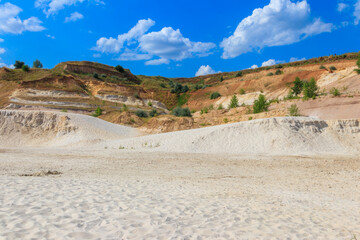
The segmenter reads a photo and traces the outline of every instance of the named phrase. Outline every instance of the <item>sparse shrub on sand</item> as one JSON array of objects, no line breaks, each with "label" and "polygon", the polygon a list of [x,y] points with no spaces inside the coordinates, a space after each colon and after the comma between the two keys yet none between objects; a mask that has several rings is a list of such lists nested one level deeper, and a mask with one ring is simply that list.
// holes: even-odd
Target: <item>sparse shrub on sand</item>
[{"label": "sparse shrub on sand", "polygon": [[220,78],[220,82],[223,82],[224,79],[222,75]]},{"label": "sparse shrub on sand", "polygon": [[246,94],[246,91],[244,89],[240,89],[239,92],[240,95],[242,95]]},{"label": "sparse shrub on sand", "polygon": [[264,95],[260,94],[257,100],[254,101],[253,110],[254,113],[257,114],[255,113],[260,113],[268,110],[268,108],[270,104],[266,99]]},{"label": "sparse shrub on sand", "polygon": [[296,77],[295,81],[292,83],[295,85],[291,88],[292,92],[296,97],[297,95],[298,97],[299,93],[300,95],[303,89],[303,81],[301,81],[299,77]]},{"label": "sparse shrub on sand", "polygon": [[319,68],[319,69],[326,70],[328,69],[323,65],[322,64]]},{"label": "sparse shrub on sand", "polygon": [[315,99],[317,95],[318,87],[316,82],[314,78],[312,78],[309,82],[307,81],[304,82],[303,86],[303,90],[304,98],[305,100],[310,99],[310,98]]},{"label": "sparse shrub on sand", "polygon": [[210,99],[213,99],[211,100],[216,99],[222,96],[221,95],[221,94],[217,92],[213,92],[210,97]]},{"label": "sparse shrub on sand", "polygon": [[334,71],[338,69],[334,66],[330,66],[329,70],[330,69],[332,71]]},{"label": "sparse shrub on sand", "polygon": [[340,91],[336,88],[335,87],[331,89],[330,92],[334,97],[339,96],[341,95]]},{"label": "sparse shrub on sand", "polygon": [[300,116],[299,111],[299,110],[296,104],[292,104],[288,109],[290,117],[291,116]]},{"label": "sparse shrub on sand", "polygon": [[233,95],[233,96],[229,104],[228,108],[230,109],[239,107],[238,99],[236,95]]},{"label": "sparse shrub on sand", "polygon": [[201,109],[200,114],[207,114],[209,110],[207,107],[203,107],[205,108]]},{"label": "sparse shrub on sand", "polygon": [[191,117],[191,113],[189,108],[186,108],[176,107],[172,112],[174,116],[181,117]]},{"label": "sparse shrub on sand", "polygon": [[128,110],[128,108],[126,104],[123,104],[123,106],[122,111],[127,112]]},{"label": "sparse shrub on sand", "polygon": [[279,68],[275,73],[275,75],[279,75],[283,74],[283,73]]},{"label": "sparse shrub on sand", "polygon": [[220,110],[224,109],[222,104],[220,104],[217,109]]},{"label": "sparse shrub on sand", "polygon": [[142,118],[147,118],[148,116],[148,115],[145,111],[141,110],[137,110],[135,114],[139,117]]},{"label": "sparse shrub on sand", "polygon": [[275,75],[271,72],[270,72],[266,75],[268,76],[272,76]]},{"label": "sparse shrub on sand", "polygon": [[148,104],[149,107],[152,107],[153,105],[151,101],[149,101]]},{"label": "sparse shrub on sand", "polygon": [[102,114],[102,109],[99,107],[97,107],[97,108],[92,116],[97,117],[101,116]]},{"label": "sparse shrub on sand", "polygon": [[28,65],[23,65],[21,69],[25,72],[29,72],[30,69]]}]

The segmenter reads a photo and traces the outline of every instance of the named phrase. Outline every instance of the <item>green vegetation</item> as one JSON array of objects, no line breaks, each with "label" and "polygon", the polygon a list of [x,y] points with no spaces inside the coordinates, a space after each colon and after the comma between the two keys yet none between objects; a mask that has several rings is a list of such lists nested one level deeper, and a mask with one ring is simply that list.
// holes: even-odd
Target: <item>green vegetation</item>
[{"label": "green vegetation", "polygon": [[166,88],[166,87],[165,83],[160,83],[160,87],[165,88]]},{"label": "green vegetation", "polygon": [[104,111],[99,107],[97,107],[97,108],[92,116],[97,117],[101,116],[102,115],[102,111]]},{"label": "green vegetation", "polygon": [[25,63],[17,60],[16,61],[14,65],[15,69],[22,69],[22,67],[23,67]]},{"label": "green vegetation", "polygon": [[338,69],[334,66],[330,66],[329,70],[330,69],[332,71],[334,71]]},{"label": "green vegetation", "polygon": [[222,96],[221,95],[221,94],[217,92],[213,92],[210,97],[210,99],[213,99],[211,100],[216,99]]},{"label": "green vegetation", "polygon": [[186,85],[184,85],[184,86],[178,83],[177,83],[171,87],[173,87],[173,90],[172,88],[171,93],[177,93],[177,94],[181,93],[185,93],[189,91],[189,87]]},{"label": "green vegetation", "polygon": [[238,73],[237,71],[236,77],[242,77],[243,76],[243,72],[239,71]]},{"label": "green vegetation", "polygon": [[43,68],[43,65],[39,60],[35,60],[33,63],[33,68]]},{"label": "green vegetation", "polygon": [[179,95],[177,103],[177,106],[182,106],[187,103],[189,98],[190,98],[191,95],[189,94],[184,93],[184,94]]},{"label": "green vegetation", "polygon": [[305,100],[310,99],[310,98],[315,99],[317,95],[318,87],[314,78],[312,78],[309,82],[307,81],[304,82],[303,86],[303,90],[304,98]]},{"label": "green vegetation", "polygon": [[357,63],[358,69],[355,69],[355,70],[359,75],[360,73],[360,53],[357,61]]},{"label": "green vegetation", "polygon": [[122,112],[123,110],[123,112],[127,112],[128,110],[128,108],[126,104],[123,104]]},{"label": "green vegetation", "polygon": [[220,82],[223,82],[224,79],[222,75],[220,78]]},{"label": "green vegetation", "polygon": [[137,110],[135,113],[138,117],[143,118],[147,118],[148,116],[148,115],[145,111],[141,110]]},{"label": "green vegetation", "polygon": [[200,114],[207,114],[209,110],[207,107],[203,107],[205,108],[201,109]]},{"label": "green vegetation", "polygon": [[240,89],[239,92],[240,95],[242,95],[246,94],[246,91],[244,89]]},{"label": "green vegetation", "polygon": [[23,65],[21,69],[25,72],[29,72],[30,69],[28,65]]},{"label": "green vegetation", "polygon": [[190,108],[186,108],[176,107],[172,112],[173,115],[179,117],[191,117],[191,113],[189,109]]},{"label": "green vegetation", "polygon": [[297,95],[298,97],[299,93],[300,95],[303,89],[303,81],[301,81],[299,77],[296,77],[295,81],[293,82],[294,86],[291,88],[292,92],[292,95],[293,93],[296,97]]},{"label": "green vegetation", "polygon": [[107,78],[107,75],[105,74],[101,74],[101,78]]},{"label": "green vegetation", "polygon": [[339,96],[341,95],[340,91],[336,88],[335,87],[331,89],[330,92],[334,97]]},{"label": "green vegetation", "polygon": [[257,100],[254,101],[253,110],[254,113],[257,114],[255,113],[260,113],[268,110],[268,108],[270,104],[266,99],[264,95],[260,94]]},{"label": "green vegetation", "polygon": [[153,105],[151,101],[149,101],[148,104],[149,107],[152,107]]},{"label": "green vegetation", "polygon": [[150,111],[149,115],[152,117],[154,117],[158,115],[158,112],[154,109],[151,111]]},{"label": "green vegetation", "polygon": [[94,72],[96,73],[93,73],[93,77],[97,79],[99,79],[99,77],[98,73]]},{"label": "green vegetation", "polygon": [[123,67],[119,65],[118,64],[115,68],[118,72],[123,73],[125,71]]},{"label": "green vegetation", "polygon": [[218,107],[218,110],[220,110],[224,109],[222,104],[221,103]]},{"label": "green vegetation", "polygon": [[319,68],[319,69],[326,70],[328,69],[323,65],[322,64]]},{"label": "green vegetation", "polygon": [[266,75],[268,76],[272,76],[275,75],[271,72],[270,72]]},{"label": "green vegetation", "polygon": [[279,68],[275,73],[275,75],[279,75],[283,74],[283,73]]},{"label": "green vegetation", "polygon": [[290,117],[291,116],[300,116],[299,111],[299,110],[296,104],[292,104],[288,109]]},{"label": "green vegetation", "polygon": [[239,107],[238,100],[237,96],[235,95],[234,94],[228,106],[229,109],[235,108]]}]

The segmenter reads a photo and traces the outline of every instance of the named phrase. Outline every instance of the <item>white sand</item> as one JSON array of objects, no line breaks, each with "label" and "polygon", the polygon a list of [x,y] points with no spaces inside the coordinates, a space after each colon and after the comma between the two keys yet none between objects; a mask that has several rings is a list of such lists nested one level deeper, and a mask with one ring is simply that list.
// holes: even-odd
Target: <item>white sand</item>
[{"label": "white sand", "polygon": [[[227,125],[210,128],[120,140],[121,138],[136,136],[138,132],[130,128],[115,127],[96,119],[73,115],[60,114],[69,117],[67,126],[76,126],[75,130],[69,131],[69,136],[82,136],[78,138],[71,138],[64,134],[57,137],[52,134],[53,129],[65,129],[59,123],[47,133],[43,130],[47,123],[21,120],[15,128],[8,127],[10,121],[5,117],[6,126],[0,121],[0,129],[23,129],[21,133],[11,130],[8,136],[16,145],[11,148],[6,146],[4,133],[0,138],[0,239],[344,239],[349,240],[355,235],[360,237],[360,162],[358,156],[359,123],[355,121],[318,122],[307,119],[279,119]],[[40,172],[46,170],[63,172],[57,176],[25,177],[20,175]],[[19,140],[21,136],[32,141],[34,148]],[[51,143],[50,147],[40,140],[44,135]],[[295,156],[286,155],[289,147],[294,150]],[[118,149],[119,144],[128,144],[129,149]],[[267,156],[265,151],[270,148],[276,149]],[[310,156],[301,156],[297,153],[302,150]],[[254,149],[247,147],[260,141]],[[19,111],[16,119],[23,119]],[[283,152],[277,141],[283,144]],[[253,150],[251,154],[239,154]],[[36,124],[29,127],[28,122]]]}]

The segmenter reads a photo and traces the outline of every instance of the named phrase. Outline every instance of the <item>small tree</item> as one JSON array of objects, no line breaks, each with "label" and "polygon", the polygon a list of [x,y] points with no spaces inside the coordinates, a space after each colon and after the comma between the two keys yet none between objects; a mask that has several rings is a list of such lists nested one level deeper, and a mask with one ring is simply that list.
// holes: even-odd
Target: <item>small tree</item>
[{"label": "small tree", "polygon": [[186,108],[176,107],[172,112],[174,116],[180,117],[184,116],[182,117],[191,117],[191,112],[189,108]]},{"label": "small tree", "polygon": [[234,94],[230,102],[228,107],[229,109],[234,108],[235,108],[239,107],[238,100],[237,96],[235,95]]},{"label": "small tree", "polygon": [[305,100],[310,98],[315,99],[317,95],[318,87],[314,78],[312,78],[309,82],[305,81],[303,87],[303,92]]},{"label": "small tree", "polygon": [[210,97],[210,99],[216,99],[220,97],[221,95],[221,94],[217,92],[213,92]]},{"label": "small tree", "polygon": [[43,65],[39,60],[35,60],[33,63],[33,68],[43,68]]},{"label": "small tree", "polygon": [[16,61],[14,65],[15,69],[22,69],[23,65],[24,67],[24,62],[23,62],[16,60]]},{"label": "small tree", "polygon": [[279,69],[274,73],[277,75],[281,75],[283,72]]},{"label": "small tree", "polygon": [[239,94],[243,95],[247,92],[243,89],[240,89],[239,92]]},{"label": "small tree", "polygon": [[293,81],[294,87],[291,88],[292,92],[295,96],[298,96],[302,91],[303,87],[303,83],[298,76],[297,78],[296,76],[296,78],[294,82]]},{"label": "small tree", "polygon": [[267,111],[270,104],[266,99],[264,95],[260,94],[260,95],[257,100],[254,101],[253,110],[254,114],[262,112]]},{"label": "small tree", "polygon": [[29,72],[30,69],[28,65],[23,65],[21,69],[25,72]]},{"label": "small tree", "polygon": [[142,118],[147,118],[148,116],[148,115],[145,111],[141,110],[137,110],[135,114],[139,117]]},{"label": "small tree", "polygon": [[98,106],[93,115],[94,117],[98,117],[102,115],[102,109],[99,107]]},{"label": "small tree", "polygon": [[117,71],[123,73],[125,71],[123,67],[119,65],[118,64],[115,68]]},{"label": "small tree", "polygon": [[157,111],[154,109],[151,111],[150,111],[149,115],[152,117],[154,117],[158,115]]},{"label": "small tree", "polygon": [[93,73],[93,77],[97,79],[99,78],[99,77],[98,73],[94,72],[96,73]]},{"label": "small tree", "polygon": [[223,82],[224,79],[222,75],[220,78],[220,82]]}]

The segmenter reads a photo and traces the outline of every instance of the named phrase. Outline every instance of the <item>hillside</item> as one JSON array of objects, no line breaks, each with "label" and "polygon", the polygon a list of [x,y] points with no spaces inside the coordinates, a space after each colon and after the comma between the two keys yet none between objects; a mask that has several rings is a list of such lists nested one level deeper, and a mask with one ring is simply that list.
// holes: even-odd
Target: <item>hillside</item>
[{"label": "hillside", "polygon": [[[147,132],[167,132],[262,118],[288,116],[290,105],[296,104],[301,115],[318,117],[324,119],[360,118],[360,114],[358,110],[360,106],[360,78],[354,70],[356,66],[357,52],[347,54],[321,57],[309,60],[233,72],[215,74],[191,78],[167,78],[159,76],[153,77],[140,75],[134,76],[129,69],[117,70],[113,67],[98,63],[88,62],[68,62],[60,63],[52,69],[31,69],[27,72],[17,69],[0,68],[0,108],[8,109],[49,110],[67,112],[73,112],[91,115],[99,108],[103,111],[99,117],[110,122],[138,127]],[[302,96],[289,98],[288,94],[296,77],[302,80],[315,79],[319,88],[316,99],[302,101]],[[262,93],[271,103],[268,110],[254,115],[252,108],[253,103]],[[188,107],[192,113],[192,118],[177,117],[167,114],[177,106]],[[141,109],[148,114],[156,109],[155,115],[161,115],[153,118],[134,114]],[[232,109],[227,109],[233,95],[237,96],[239,106]],[[339,92],[339,96],[334,96],[330,93],[335,87]],[[215,98],[211,100],[212,93],[218,93]]]}]

